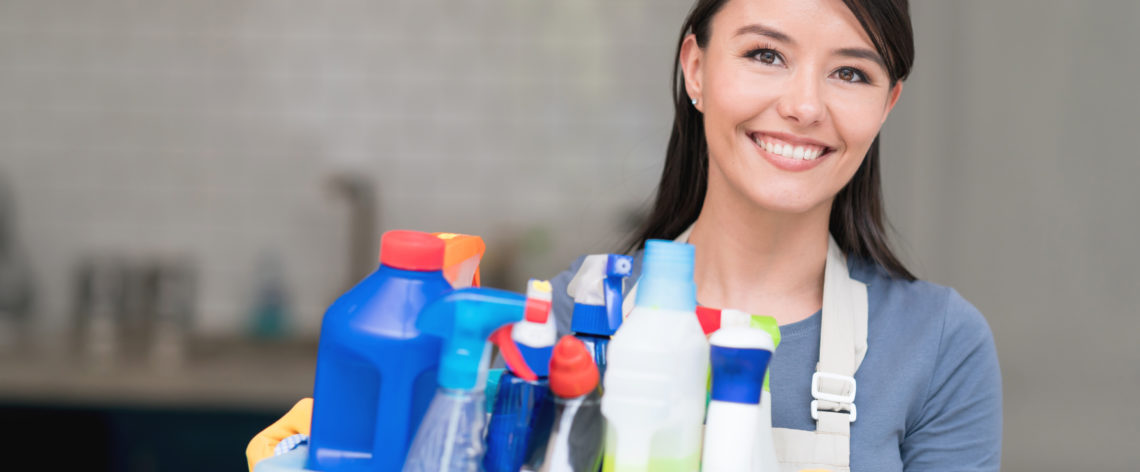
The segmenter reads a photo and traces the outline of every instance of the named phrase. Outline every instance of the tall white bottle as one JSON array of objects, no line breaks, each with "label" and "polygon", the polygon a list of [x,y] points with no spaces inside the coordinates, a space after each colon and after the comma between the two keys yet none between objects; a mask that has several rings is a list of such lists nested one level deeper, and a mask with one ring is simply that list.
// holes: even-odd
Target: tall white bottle
[{"label": "tall white bottle", "polygon": [[610,342],[607,354],[608,366],[604,381],[602,411],[608,423],[604,461],[604,472],[652,471],[657,472],[695,472],[699,470],[709,361],[709,346],[695,314],[696,288],[693,279],[694,247],[688,244],[651,240],[646,243],[635,307]]},{"label": "tall white bottle", "polygon": [[[708,338],[711,344],[712,386],[706,425],[702,466],[704,471],[729,472],[778,472],[779,468],[772,450],[770,424],[763,421],[762,398],[764,377],[775,346],[771,336],[761,329],[742,326],[723,327]],[[758,442],[765,439],[769,442],[765,448]]]}]

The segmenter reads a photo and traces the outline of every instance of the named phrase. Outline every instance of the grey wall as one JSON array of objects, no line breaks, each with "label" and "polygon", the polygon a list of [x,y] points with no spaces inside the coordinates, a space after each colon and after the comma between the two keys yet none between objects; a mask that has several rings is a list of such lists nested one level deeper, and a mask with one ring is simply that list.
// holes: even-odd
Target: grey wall
[{"label": "grey wall", "polygon": [[[71,269],[80,256],[99,252],[185,254],[196,260],[202,275],[201,334],[227,334],[245,324],[260,254],[276,254],[283,262],[298,327],[312,333],[344,270],[347,212],[326,188],[332,175],[363,175],[378,188],[380,230],[401,227],[482,234],[500,259],[515,254],[514,277],[552,274],[579,252],[609,250],[623,232],[627,213],[644,202],[658,174],[670,117],[667,90],[674,36],[689,0],[441,2],[404,0],[4,1],[0,1],[0,173],[14,190],[19,238],[34,270],[39,296],[37,323],[46,332],[66,324]],[[918,66],[884,132],[884,185],[901,252],[920,276],[956,287],[986,314],[997,339],[1006,388],[1006,470],[1134,469],[1140,412],[1129,394],[1140,389],[1138,252],[1130,247],[1140,235],[1137,149],[1140,5],[1129,0],[929,0],[913,2],[918,45]]]},{"label": "grey wall", "polygon": [[448,2],[351,0],[73,1],[4,0],[0,3],[0,171],[15,190],[19,233],[33,264],[41,291],[39,321],[48,326],[62,325],[70,305],[70,273],[80,257],[94,253],[182,255],[197,261],[202,277],[202,310],[196,328],[206,333],[227,333],[243,327],[255,290],[259,257],[282,260],[299,329],[314,332],[324,308],[343,286],[349,213],[327,187],[332,176],[348,173],[367,179],[377,187],[380,230],[402,228],[484,235],[507,283],[520,290],[527,276],[552,276],[580,252],[609,250],[623,233],[626,213],[643,202],[658,173],[669,124],[668,79],[673,38],[688,1],[568,2]]},{"label": "grey wall", "polygon": [[1140,3],[1132,1],[993,0],[989,1],[913,2],[918,48],[917,70],[904,91],[904,98],[885,128],[885,191],[907,260],[926,278],[956,287],[986,315],[994,332],[1002,366],[1005,391],[1005,468],[1009,470],[1090,470],[1094,464],[1108,470],[1136,470],[1140,410],[1129,397],[1140,385],[1140,352],[1135,336],[1140,330],[1140,252],[1133,246],[1140,238],[1140,188],[1135,183],[1140,171],[1136,129],[1140,122],[1140,94],[1133,83],[1140,74]]}]

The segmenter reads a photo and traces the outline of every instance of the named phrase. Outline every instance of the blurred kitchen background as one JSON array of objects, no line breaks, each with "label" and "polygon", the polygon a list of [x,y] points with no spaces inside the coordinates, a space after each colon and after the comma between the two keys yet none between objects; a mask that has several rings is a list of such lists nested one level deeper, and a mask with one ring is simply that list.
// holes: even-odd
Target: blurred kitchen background
[{"label": "blurred kitchen background", "polygon": [[[321,313],[339,293],[374,267],[380,232],[400,228],[478,234],[488,243],[484,282],[519,291],[527,277],[552,277],[580,253],[613,251],[641,214],[658,178],[671,120],[669,85],[676,35],[691,0],[502,0],[479,2],[400,0],[0,0],[0,448],[49,469],[64,462],[94,470],[243,470],[245,441],[310,392]],[[955,287],[986,314],[996,337],[1005,383],[1004,470],[1136,470],[1140,414],[1133,396],[1140,388],[1140,250],[1138,164],[1140,3],[1133,0],[915,0],[912,6],[918,49],[916,68],[883,134],[884,187],[899,251],[920,277]]]}]

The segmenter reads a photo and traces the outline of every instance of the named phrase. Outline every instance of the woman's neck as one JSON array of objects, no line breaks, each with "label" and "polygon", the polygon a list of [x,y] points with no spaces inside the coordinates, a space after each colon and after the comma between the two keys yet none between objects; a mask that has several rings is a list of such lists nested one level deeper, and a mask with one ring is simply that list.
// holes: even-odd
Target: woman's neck
[{"label": "woman's neck", "polygon": [[808,318],[822,307],[823,279],[828,243],[829,204],[802,214],[783,214],[754,209],[734,208],[713,204],[706,200],[688,241],[696,247],[695,276],[700,304],[712,307],[736,309],[750,313],[774,317],[781,326]]}]

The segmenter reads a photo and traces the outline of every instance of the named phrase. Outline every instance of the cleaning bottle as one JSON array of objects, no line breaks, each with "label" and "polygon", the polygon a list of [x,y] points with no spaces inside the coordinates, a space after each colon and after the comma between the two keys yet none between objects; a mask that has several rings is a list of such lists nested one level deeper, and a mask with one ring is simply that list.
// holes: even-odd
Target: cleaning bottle
[{"label": "cleaning bottle", "polygon": [[610,254],[587,256],[579,270],[567,287],[567,293],[575,300],[571,324],[571,330],[588,348],[603,377],[606,369],[606,350],[611,337],[622,324],[623,280],[632,274],[633,260],[630,256]]},{"label": "cleaning bottle", "polygon": [[379,268],[338,299],[326,312],[322,325],[314,390],[314,400],[307,468],[324,471],[397,470],[402,464],[412,437],[431,400],[441,343],[438,338],[421,333],[416,326],[420,310],[429,302],[453,290],[441,272],[445,245],[443,241],[426,233],[410,231],[389,231],[382,236]]},{"label": "cleaning bottle", "polygon": [[[728,309],[723,310],[703,307],[698,307],[697,311],[698,317],[706,333],[712,334],[721,329],[749,328],[761,330],[770,337],[774,348],[779,346],[781,339],[781,334],[777,322],[773,317],[760,315],[749,314],[741,311]],[[760,405],[760,414],[755,431],[755,440],[752,448],[757,466],[765,470],[778,470],[772,468],[777,466],[775,449],[772,435],[771,416],[771,396],[769,384],[771,374],[765,374],[762,387]]]},{"label": "cleaning bottle", "polygon": [[650,239],[646,245],[635,308],[609,343],[602,410],[608,423],[604,463],[604,471],[693,471],[699,469],[709,361],[709,346],[696,315],[696,288],[693,279],[694,247],[688,244]]},{"label": "cleaning bottle", "polygon": [[484,392],[491,351],[487,338],[495,330],[505,324],[519,321],[524,317],[525,297],[511,292],[486,288],[466,288],[453,291],[427,306],[420,315],[415,326],[422,331],[442,338],[443,346],[439,366],[438,389],[415,437],[403,468],[407,472],[438,472],[479,471],[483,457],[483,433],[486,422]]},{"label": "cleaning bottle", "polygon": [[605,421],[601,411],[601,395],[599,371],[585,344],[574,336],[564,336],[556,345],[550,364],[550,387],[555,396],[554,422],[548,428],[536,430],[531,443],[535,445],[528,453],[526,464],[521,468],[521,472],[596,472],[601,462],[604,443]]},{"label": "cleaning bottle", "polygon": [[495,405],[489,421],[486,437],[487,450],[483,463],[486,472],[517,472],[522,464],[536,425],[553,421],[553,400],[550,396],[548,377],[551,358],[557,335],[554,317],[551,312],[552,289],[549,281],[531,280],[528,285],[525,315],[523,320],[499,329],[493,336],[508,369],[499,382]]},{"label": "cleaning bottle", "polygon": [[710,357],[712,368],[711,400],[708,407],[702,465],[702,470],[722,472],[779,472],[775,457],[761,457],[754,451],[761,415],[760,407],[764,379],[770,358],[775,347],[771,337],[764,330],[748,327],[735,326],[722,328],[712,334],[709,340],[711,347]]}]

